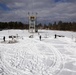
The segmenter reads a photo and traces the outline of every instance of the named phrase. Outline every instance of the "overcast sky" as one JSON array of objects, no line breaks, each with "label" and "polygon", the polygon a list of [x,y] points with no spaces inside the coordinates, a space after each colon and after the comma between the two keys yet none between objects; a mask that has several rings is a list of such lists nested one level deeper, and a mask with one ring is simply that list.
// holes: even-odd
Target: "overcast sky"
[{"label": "overcast sky", "polygon": [[28,12],[35,14],[37,11],[38,15],[37,13],[38,18],[38,22],[42,22],[46,23],[48,22],[61,21],[59,20],[68,22],[72,21],[71,22],[75,21],[76,23],[76,0],[0,0],[0,21],[3,22],[16,21],[27,22],[28,20]]}]

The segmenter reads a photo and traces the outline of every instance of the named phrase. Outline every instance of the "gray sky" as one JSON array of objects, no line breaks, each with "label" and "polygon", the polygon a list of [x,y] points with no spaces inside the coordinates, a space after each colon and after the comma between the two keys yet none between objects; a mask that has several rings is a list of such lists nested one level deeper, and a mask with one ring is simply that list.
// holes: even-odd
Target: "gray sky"
[{"label": "gray sky", "polygon": [[28,20],[28,12],[33,13],[35,14],[37,11],[38,15],[37,14],[38,18],[38,22],[42,22],[46,23],[48,22],[61,21],[59,20],[68,22],[72,21],[71,22],[75,21],[76,23],[76,0],[0,0],[0,21],[3,22],[16,21],[27,22]]}]

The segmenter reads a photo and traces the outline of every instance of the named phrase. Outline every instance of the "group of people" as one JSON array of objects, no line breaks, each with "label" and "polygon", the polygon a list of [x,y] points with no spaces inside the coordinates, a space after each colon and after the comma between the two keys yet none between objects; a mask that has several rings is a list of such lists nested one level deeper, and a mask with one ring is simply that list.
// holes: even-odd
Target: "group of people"
[{"label": "group of people", "polygon": [[[5,43],[5,36],[3,36],[3,40]],[[13,35],[12,37],[12,41],[14,39]]]},{"label": "group of people", "polygon": [[[5,43],[5,37],[4,35],[3,40]],[[39,38],[41,42],[41,34],[39,37]]]},{"label": "group of people", "polygon": [[[42,38],[40,34],[39,37],[39,38],[41,42],[41,38]],[[5,37],[4,35],[3,40],[5,43]],[[55,39],[57,35],[55,33]]]}]

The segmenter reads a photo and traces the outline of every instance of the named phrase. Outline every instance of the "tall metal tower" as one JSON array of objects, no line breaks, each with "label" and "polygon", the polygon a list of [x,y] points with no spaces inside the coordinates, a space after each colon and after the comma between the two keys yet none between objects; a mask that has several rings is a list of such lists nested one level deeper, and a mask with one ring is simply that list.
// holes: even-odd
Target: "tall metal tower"
[{"label": "tall metal tower", "polygon": [[37,29],[36,27],[37,21],[37,13],[33,14],[35,13],[29,14],[31,13],[28,13],[29,19],[29,32],[32,33],[36,32],[36,28]]}]

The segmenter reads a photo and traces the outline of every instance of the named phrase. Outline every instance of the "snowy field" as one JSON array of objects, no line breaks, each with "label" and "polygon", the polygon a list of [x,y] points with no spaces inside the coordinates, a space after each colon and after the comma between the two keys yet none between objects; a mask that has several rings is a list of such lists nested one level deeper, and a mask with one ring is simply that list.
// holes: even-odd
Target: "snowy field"
[{"label": "snowy field", "polygon": [[[0,75],[76,75],[76,32],[63,31],[59,31],[43,30],[39,30],[39,33],[34,33],[32,34],[28,33],[28,30],[2,30],[4,31],[0,31]],[[57,37],[55,40],[54,36],[55,34],[65,36],[63,37]],[[17,36],[16,38],[12,40],[13,39],[8,37],[13,35],[13,36]],[[6,41],[4,43],[3,39],[3,35],[4,36],[6,37]],[[41,35],[42,37],[41,42],[39,39],[39,34]],[[33,35],[33,38],[29,38],[30,35]]]}]

